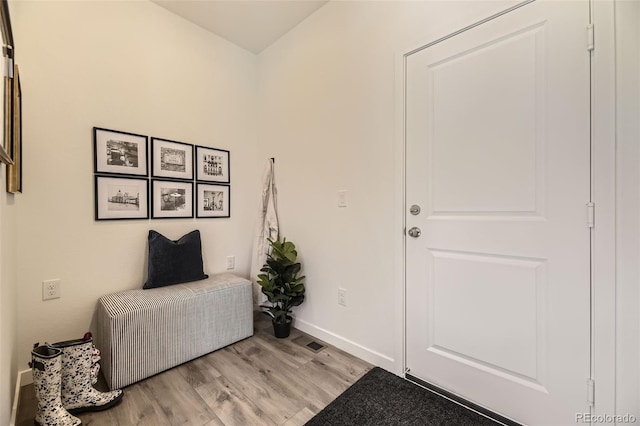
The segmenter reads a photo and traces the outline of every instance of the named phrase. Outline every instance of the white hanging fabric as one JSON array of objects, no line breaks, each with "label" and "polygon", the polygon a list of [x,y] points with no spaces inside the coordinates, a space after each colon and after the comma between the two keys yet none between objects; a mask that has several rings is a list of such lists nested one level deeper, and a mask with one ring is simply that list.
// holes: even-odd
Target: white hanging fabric
[{"label": "white hanging fabric", "polygon": [[270,158],[266,164],[263,172],[259,210],[259,215],[256,227],[256,233],[253,250],[251,268],[251,279],[253,283],[254,291],[253,290],[254,303],[259,304],[266,302],[266,297],[261,292],[261,288],[257,283],[257,276],[266,261],[267,255],[270,251],[270,246],[268,239],[274,240],[278,238],[279,227],[278,223],[277,206],[277,191],[275,182],[274,167],[274,159]]}]

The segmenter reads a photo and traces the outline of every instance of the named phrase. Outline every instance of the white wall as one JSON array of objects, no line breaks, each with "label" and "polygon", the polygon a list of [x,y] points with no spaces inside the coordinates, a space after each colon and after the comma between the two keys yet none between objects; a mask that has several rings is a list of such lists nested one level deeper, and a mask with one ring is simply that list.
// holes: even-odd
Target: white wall
[{"label": "white wall", "polygon": [[[17,260],[17,207],[19,200],[19,195],[5,193],[6,181],[6,165],[1,165],[0,170],[0,343],[0,395],[0,424],[9,424],[13,407],[17,374],[19,369],[28,368],[24,363],[19,364],[18,325],[17,319],[18,313],[18,289],[16,264]],[[11,4],[12,11],[15,4]]]},{"label": "white wall", "polygon": [[616,251],[617,311],[616,322],[617,326],[616,377],[617,411],[621,413],[628,413],[640,418],[640,367],[640,318],[639,314],[640,294],[638,287],[640,283],[640,169],[640,89],[640,30],[638,26],[640,19],[640,1],[621,0],[616,2],[616,78],[617,82],[616,99],[617,120],[616,127],[617,161]]},{"label": "white wall", "polygon": [[[145,279],[147,234],[152,228],[174,239],[195,228],[202,232],[205,273],[224,271],[224,256],[236,255],[236,272],[248,276],[259,179],[256,152],[256,56],[146,1],[23,1],[14,17],[14,32],[23,92],[24,193],[16,197],[18,232],[17,258],[20,367],[26,364],[32,343],[78,338],[89,329],[98,297],[110,292],[141,287]],[[231,219],[189,219],[94,222],[92,130],[96,126],[231,150]],[[62,279],[61,299],[41,301],[41,281],[53,278]]]},{"label": "white wall", "polygon": [[[308,299],[296,312],[300,328],[399,374],[402,365],[401,266],[397,260],[403,213],[398,211],[399,157],[397,133],[398,65],[400,53],[505,8],[505,2],[330,2],[256,58],[147,2],[31,2],[21,2],[14,24],[24,97],[25,193],[15,197],[15,207],[0,199],[2,330],[18,311],[19,345],[0,350],[0,370],[25,365],[32,342],[73,338],[88,329],[97,297],[105,293],[140,286],[144,277],[146,233],[152,227],[174,238],[198,226],[203,233],[206,272],[222,271],[226,254],[235,254],[239,273],[248,274],[257,186],[263,158],[275,155],[282,233],[298,244],[307,277]],[[101,126],[232,150],[232,219],[94,223],[91,126]],[[625,63],[618,76],[618,110],[618,278],[618,412],[638,410],[638,302],[638,257],[640,253],[638,112],[638,44],[621,44],[618,33],[618,56]],[[618,7],[618,21],[637,39],[638,5],[623,0]],[[41,302],[41,280],[62,278],[62,299]],[[14,241],[3,231],[17,222],[16,272],[11,272],[12,256],[5,251]],[[348,208],[337,208],[337,190],[348,189]],[[338,287],[347,288],[347,308],[337,305]],[[8,277],[18,277],[18,287],[7,286]],[[20,363],[6,360],[18,351]]]},{"label": "white wall", "polygon": [[[401,292],[402,267],[396,254],[402,229],[402,212],[397,212],[398,170],[401,166],[396,129],[398,92],[399,54],[504,8],[505,3],[423,2],[331,2],[259,55],[260,147],[264,153],[278,158],[279,203],[284,234],[298,244],[307,276],[308,299],[297,311],[297,326],[377,364],[399,373],[402,365],[402,307],[396,298]],[[622,0],[618,6],[619,94],[626,94],[618,103],[618,212],[618,365],[618,412],[638,413],[638,265],[640,249],[638,114],[638,3]],[[337,208],[337,190],[348,189],[349,207]],[[347,308],[337,305],[339,287],[347,289]]]},{"label": "white wall", "polygon": [[[399,183],[396,131],[397,65],[405,51],[505,8],[505,2],[330,2],[259,55],[260,147],[265,156],[275,156],[282,232],[299,246],[307,278],[307,301],[296,310],[296,326],[379,365],[399,373],[402,366],[402,271],[397,254],[402,248],[402,224],[398,201],[402,187]],[[337,190],[348,190],[348,208],[337,208]],[[347,307],[338,306],[338,287],[347,289]]]},{"label": "white wall", "polygon": [[15,253],[16,235],[15,196],[5,192],[6,178],[6,166],[2,165],[0,169],[0,343],[0,394],[0,424],[9,424],[16,381],[16,374],[18,369],[17,358],[18,349],[17,340],[17,300],[16,271],[15,264],[16,258]]}]

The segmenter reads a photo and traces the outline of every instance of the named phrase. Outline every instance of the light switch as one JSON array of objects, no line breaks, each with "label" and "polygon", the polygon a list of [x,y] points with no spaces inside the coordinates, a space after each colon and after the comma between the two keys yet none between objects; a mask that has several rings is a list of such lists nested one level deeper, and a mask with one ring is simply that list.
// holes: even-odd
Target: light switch
[{"label": "light switch", "polygon": [[342,190],[338,191],[338,207],[347,207],[347,191],[345,190]]}]

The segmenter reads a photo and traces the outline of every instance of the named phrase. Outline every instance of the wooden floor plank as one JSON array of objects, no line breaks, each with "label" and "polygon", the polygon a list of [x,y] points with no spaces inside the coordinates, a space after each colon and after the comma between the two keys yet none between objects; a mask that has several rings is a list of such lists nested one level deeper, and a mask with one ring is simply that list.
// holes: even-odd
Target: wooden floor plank
[{"label": "wooden floor plank", "polygon": [[[293,328],[290,338],[275,339],[269,319],[258,314],[255,318],[254,336],[127,387],[122,403],[105,411],[78,415],[86,426],[168,426],[181,425],[202,426],[303,425],[345,389],[368,371],[371,365],[330,345],[316,353],[301,343],[313,338]],[[32,425],[37,406],[33,385],[22,387],[17,419],[17,426]],[[104,391],[104,379],[95,386]]]},{"label": "wooden floor plank", "polygon": [[216,415],[205,402],[200,398],[198,393],[184,378],[179,372],[178,369],[174,368],[163,373],[152,377],[146,380],[144,384],[147,391],[153,395],[163,411],[170,424],[175,424],[195,426],[201,426],[216,417]]},{"label": "wooden floor plank", "polygon": [[292,416],[305,405],[303,401],[298,401],[295,395],[289,392],[288,388],[278,386],[271,376],[271,371],[255,363],[246,353],[248,345],[239,343],[207,355],[207,361],[218,367],[223,376],[234,383],[237,389],[249,398],[258,407],[277,423],[283,422]]},{"label": "wooden floor plank", "polygon": [[[286,368],[282,368],[280,353],[273,351],[265,351],[260,357],[256,357],[250,362],[256,367],[267,377],[272,386],[289,395],[293,398],[300,398],[299,401],[304,401],[319,406],[325,406],[334,399],[328,391],[320,386],[312,380],[304,380],[304,377],[299,374],[300,369],[303,369],[308,363],[296,369]],[[298,409],[302,409],[301,405]]]},{"label": "wooden floor plank", "polygon": [[216,417],[216,418],[212,420],[204,425],[202,426],[225,426],[225,423],[220,420],[220,419]]},{"label": "wooden floor plank", "polygon": [[116,406],[110,409],[101,412],[81,414],[77,416],[83,421],[83,424],[102,425],[126,426],[130,425],[151,426],[156,425],[160,426],[171,425],[154,396],[147,391],[144,382],[138,384],[125,388],[122,401]]},{"label": "wooden floor plank", "polygon": [[[25,425],[33,426],[33,417],[37,408],[37,401],[33,384],[29,384],[22,387],[20,391],[19,401],[20,405],[16,417],[16,426],[27,426]],[[33,407],[32,412],[27,410],[21,410],[20,407]]]},{"label": "wooden floor plank", "polygon": [[277,351],[281,356],[283,360],[290,360],[298,365],[302,365],[314,358],[315,354],[311,351],[304,348],[292,342],[292,339],[300,335],[294,328],[290,337],[286,339],[281,339],[277,338],[271,333],[266,332],[258,333],[255,336],[257,340],[264,342]]},{"label": "wooden floor plank", "polygon": [[224,377],[219,377],[213,382],[200,386],[196,390],[205,402],[216,412],[218,417],[223,421],[225,425],[276,425],[254,402],[249,399],[228,380]]},{"label": "wooden floor plank", "polygon": [[200,357],[192,361],[181,365],[176,368],[190,385],[195,388],[201,385],[212,382],[216,378],[220,377],[221,373],[210,363],[208,363],[204,357]]},{"label": "wooden floor plank", "polygon": [[253,344],[265,349],[271,350],[272,352],[277,353],[281,361],[286,364],[289,368],[297,368],[312,360],[316,356],[313,352],[298,345],[293,343],[287,338],[285,343],[284,339],[271,339],[263,333],[257,334],[252,340]]},{"label": "wooden floor plank", "polygon": [[320,362],[328,368],[343,378],[347,382],[352,383],[363,375],[373,367],[370,364],[342,351],[330,346],[317,353],[317,355],[312,362]]},{"label": "wooden floor plank", "polygon": [[310,419],[314,417],[315,413],[313,410],[308,407],[306,407],[301,410],[294,416],[281,426],[302,426],[306,424]]}]

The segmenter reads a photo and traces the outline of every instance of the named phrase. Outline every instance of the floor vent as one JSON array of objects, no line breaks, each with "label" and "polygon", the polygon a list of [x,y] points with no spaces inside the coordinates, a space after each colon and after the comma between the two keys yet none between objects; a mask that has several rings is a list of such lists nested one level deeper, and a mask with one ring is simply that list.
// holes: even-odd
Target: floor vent
[{"label": "floor vent", "polygon": [[327,344],[312,337],[305,334],[303,334],[293,339],[294,343],[302,347],[315,353],[317,353],[323,350],[327,347]]},{"label": "floor vent", "polygon": [[317,352],[324,348],[324,345],[314,341],[312,341],[306,345],[307,347],[316,352]]}]

